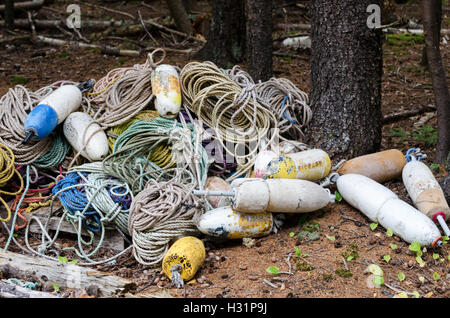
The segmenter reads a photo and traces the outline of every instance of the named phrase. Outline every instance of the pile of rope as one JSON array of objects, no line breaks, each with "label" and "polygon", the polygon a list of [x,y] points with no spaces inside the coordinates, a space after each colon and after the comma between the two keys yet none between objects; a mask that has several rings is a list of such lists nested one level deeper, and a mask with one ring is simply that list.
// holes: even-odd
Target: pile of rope
[{"label": "pile of rope", "polygon": [[160,264],[169,247],[170,242],[179,237],[199,232],[197,231],[196,223],[202,212],[201,206],[197,198],[192,193],[193,187],[189,187],[184,184],[174,180],[163,182],[159,182],[155,180],[149,180],[144,189],[138,194],[137,194],[130,207],[129,230],[133,238],[133,252],[136,259],[139,263],[150,266]]},{"label": "pile of rope", "polygon": [[[0,203],[5,207],[7,214],[6,218],[0,218],[0,222],[8,222],[11,217],[11,210],[10,208],[4,199],[5,195],[15,196],[21,193],[23,189],[24,184],[22,176],[18,172],[15,168],[14,164],[15,162],[15,158],[14,154],[10,148],[1,143],[0,144]],[[2,190],[3,186],[4,188],[14,176],[15,174],[20,181],[20,188],[16,191],[12,192],[10,191]]]}]

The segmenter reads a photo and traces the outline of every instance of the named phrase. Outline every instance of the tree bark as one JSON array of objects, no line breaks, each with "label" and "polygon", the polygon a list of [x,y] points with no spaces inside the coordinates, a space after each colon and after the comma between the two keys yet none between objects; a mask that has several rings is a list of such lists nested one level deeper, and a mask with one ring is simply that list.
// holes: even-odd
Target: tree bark
[{"label": "tree bark", "polygon": [[381,30],[368,29],[367,20],[370,14],[365,11],[370,3],[379,5],[379,1],[367,0],[356,1],[344,0],[314,0],[312,4],[312,22],[311,87],[311,107],[314,114],[307,133],[310,144],[323,149],[337,158],[358,156],[379,150],[381,142],[382,117],[381,110],[381,86],[382,64]]},{"label": "tree bark", "polygon": [[272,77],[272,0],[246,0],[246,14],[247,18],[246,31],[246,54],[247,58],[248,72],[256,82],[260,80],[262,81],[266,81]]},{"label": "tree bark", "polygon": [[191,23],[187,14],[184,6],[181,0],[166,0],[168,6],[172,16],[174,18],[175,22],[176,25],[179,30],[189,35],[193,34],[193,29]]},{"label": "tree bark", "polygon": [[[434,18],[433,19],[438,22],[434,25],[436,26],[437,30],[433,30],[439,34],[441,34],[442,11],[441,2],[442,1],[437,0],[433,0],[433,6],[435,6],[434,14]],[[427,50],[426,45],[424,45],[422,53],[421,63],[419,63],[427,69],[429,69],[429,67],[427,55]]]},{"label": "tree bark", "polygon": [[8,30],[13,30],[14,28],[14,4],[13,0],[5,0],[4,10],[5,28]]},{"label": "tree bark", "polygon": [[235,64],[242,62],[245,56],[245,9],[244,0],[216,0],[212,2],[212,11],[211,26],[207,43],[201,51],[196,54],[195,58],[212,61],[220,67],[230,68]]},{"label": "tree bark", "polygon": [[438,126],[438,141],[436,151],[435,163],[443,163],[447,165],[450,163],[450,98],[445,69],[442,60],[440,49],[440,27],[442,8],[442,4],[440,0],[423,0],[423,15],[426,53],[435,96],[435,101],[437,110]]}]

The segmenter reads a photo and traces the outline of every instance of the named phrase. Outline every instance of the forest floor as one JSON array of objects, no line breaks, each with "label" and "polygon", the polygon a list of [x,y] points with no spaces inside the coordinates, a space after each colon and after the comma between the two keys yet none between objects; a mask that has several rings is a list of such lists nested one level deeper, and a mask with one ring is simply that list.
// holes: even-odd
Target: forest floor
[{"label": "forest floor", "polygon": [[[194,280],[187,284],[185,289],[176,290],[160,272],[155,277],[152,270],[139,264],[129,255],[119,259],[119,265],[97,268],[137,281],[139,288],[154,280],[140,295],[146,297],[240,297],[244,298],[265,297],[310,297],[314,298],[331,297],[392,297],[402,291],[411,293],[415,291],[422,297],[450,297],[450,282],[449,249],[447,245],[440,249],[429,249],[422,255],[426,265],[422,267],[416,262],[414,253],[409,250],[409,244],[394,236],[389,236],[381,226],[373,230],[369,227],[370,222],[365,216],[342,201],[305,216],[289,215],[280,231],[255,240],[251,247],[244,246],[241,240],[220,242],[210,239],[206,241],[207,259]],[[113,68],[142,64],[146,57],[144,53],[137,57],[119,57],[104,55],[95,50],[76,49],[67,47],[54,48],[26,43],[16,43],[10,47],[0,43],[0,95],[4,94],[20,78],[26,78],[26,87],[34,90],[58,80],[84,81],[89,78],[99,79]],[[423,47],[423,37],[418,36],[406,37],[386,35],[383,44],[382,109],[384,115],[434,104],[434,96],[429,72],[420,63]],[[420,147],[428,156],[424,163],[433,164],[437,126],[436,117],[429,117],[429,113],[390,123],[383,127],[382,149],[396,148],[405,153],[410,147]],[[301,89],[308,93],[310,89],[310,52],[306,50],[290,51],[292,57],[274,57],[274,76],[289,78]],[[145,18],[169,15],[164,1],[146,1],[156,8],[154,12],[142,6],[140,1],[129,1],[126,5],[115,3],[108,6],[118,10],[135,14],[139,8]],[[369,264],[378,264],[383,270],[386,287],[374,288],[368,284],[369,276],[364,272]],[[411,1],[409,5],[399,6],[396,12],[398,16],[420,20],[420,1]],[[307,15],[302,8],[294,6],[285,7],[288,11],[287,21],[291,23],[309,23]],[[166,62],[182,67],[192,59],[186,54],[167,52]],[[90,17],[107,16],[123,20],[123,16],[82,5],[82,13]],[[411,202],[400,179],[384,184],[407,202]],[[312,240],[299,240],[296,235],[306,227],[317,234]],[[449,75],[450,51],[448,45],[441,45],[441,53]],[[280,271],[293,273],[273,275],[265,270],[270,266],[277,266]],[[438,179],[447,174],[442,167],[437,167],[435,172]],[[65,4],[57,2],[51,7],[65,12]],[[276,18],[279,23],[286,22],[282,9]],[[447,15],[444,10],[444,29],[449,27]],[[274,36],[289,33],[293,30],[279,30]],[[406,278],[401,282],[397,276],[402,272]],[[123,45],[124,41],[112,42],[118,45]],[[389,262],[384,259],[385,255],[391,256]],[[44,8],[41,12],[53,13]],[[21,241],[21,231],[18,237]]]}]

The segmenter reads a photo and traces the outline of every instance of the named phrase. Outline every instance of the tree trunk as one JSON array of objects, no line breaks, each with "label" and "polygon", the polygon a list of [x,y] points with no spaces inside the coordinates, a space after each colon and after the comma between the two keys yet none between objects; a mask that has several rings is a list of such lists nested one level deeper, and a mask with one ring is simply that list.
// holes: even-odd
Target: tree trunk
[{"label": "tree trunk", "polygon": [[440,25],[442,9],[442,4],[440,0],[423,0],[423,6],[424,10],[423,13],[425,41],[426,51],[429,68],[432,80],[435,97],[435,101],[437,110],[438,126],[438,139],[435,162],[448,165],[450,160],[450,98],[445,69],[442,60],[440,52]]},{"label": "tree trunk", "polygon": [[313,118],[307,133],[310,144],[325,150],[337,158],[357,156],[378,151],[381,143],[382,116],[381,111],[381,86],[382,64],[381,30],[368,29],[367,22],[370,13],[365,12],[369,4],[379,4],[379,1],[367,0],[358,1],[342,0],[314,0],[312,4],[312,30],[311,79],[311,107],[313,111]]},{"label": "tree trunk", "polygon": [[5,24],[5,28],[8,30],[13,30],[14,28],[14,1],[12,0],[5,0],[5,7],[4,14]]},{"label": "tree trunk", "polygon": [[246,51],[248,71],[256,83],[258,80],[266,81],[272,77],[272,0],[246,0],[246,14],[247,18],[246,31]]},{"label": "tree trunk", "polygon": [[209,60],[221,67],[230,68],[235,64],[242,62],[245,56],[245,9],[244,0],[216,0],[212,2],[212,11],[211,26],[207,43],[204,47],[196,56],[197,59]]},{"label": "tree trunk", "polygon": [[[434,31],[440,34],[441,32],[442,12],[441,1],[437,0],[432,0],[433,4],[435,7],[434,13],[434,17],[433,19],[438,22],[434,26],[438,29]],[[427,49],[425,44],[422,52],[422,56],[420,64],[423,66],[427,69],[429,69],[429,67],[427,55]]]},{"label": "tree trunk", "polygon": [[175,21],[176,27],[177,25],[178,30],[190,35],[194,32],[193,31],[191,23],[187,14],[184,6],[181,0],[166,0],[168,6],[170,10],[171,14]]}]

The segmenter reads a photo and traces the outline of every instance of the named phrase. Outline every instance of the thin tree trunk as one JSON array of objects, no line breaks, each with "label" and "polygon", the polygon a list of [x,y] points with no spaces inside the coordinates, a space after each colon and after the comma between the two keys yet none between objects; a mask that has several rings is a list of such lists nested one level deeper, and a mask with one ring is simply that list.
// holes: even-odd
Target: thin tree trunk
[{"label": "thin tree trunk", "polygon": [[444,163],[449,164],[450,158],[450,98],[445,69],[442,60],[440,49],[440,25],[442,9],[442,4],[440,0],[423,0],[423,13],[426,53],[435,96],[438,122],[438,139],[435,162],[440,163]]},{"label": "thin tree trunk", "polygon": [[212,3],[212,12],[211,25],[207,43],[201,51],[194,58],[212,61],[221,67],[230,68],[235,64],[243,61],[245,54],[245,9],[244,0],[214,0]]},{"label": "thin tree trunk", "polygon": [[246,51],[248,70],[249,73],[255,81],[266,81],[272,77],[272,0],[246,0],[246,14],[247,18],[246,31]]},{"label": "thin tree trunk", "polygon": [[379,1],[369,0],[356,1],[346,0],[314,0],[311,5],[312,16],[311,93],[311,107],[313,111],[313,118],[307,133],[310,144],[328,151],[331,155],[337,158],[358,156],[379,150],[381,142],[382,117],[381,110],[381,86],[382,64],[381,30],[368,29],[367,20],[370,14],[365,12],[370,4],[380,4]]},{"label": "thin tree trunk", "polygon": [[[438,29],[433,31],[438,33],[439,35],[441,32],[442,12],[441,1],[439,0],[432,0],[433,4],[435,7],[433,14],[434,15],[433,20],[437,21],[438,22],[434,26]],[[427,55],[427,49],[425,44],[422,52],[422,56],[420,64],[426,68],[427,69],[429,69],[429,67]]]},{"label": "thin tree trunk", "polygon": [[14,1],[12,0],[5,0],[4,19],[5,17],[5,28],[8,30],[13,30],[14,28]]},{"label": "thin tree trunk", "polygon": [[184,6],[181,0],[166,0],[168,6],[172,16],[178,29],[183,32],[190,35],[193,33],[193,29],[191,23],[187,14]]}]

